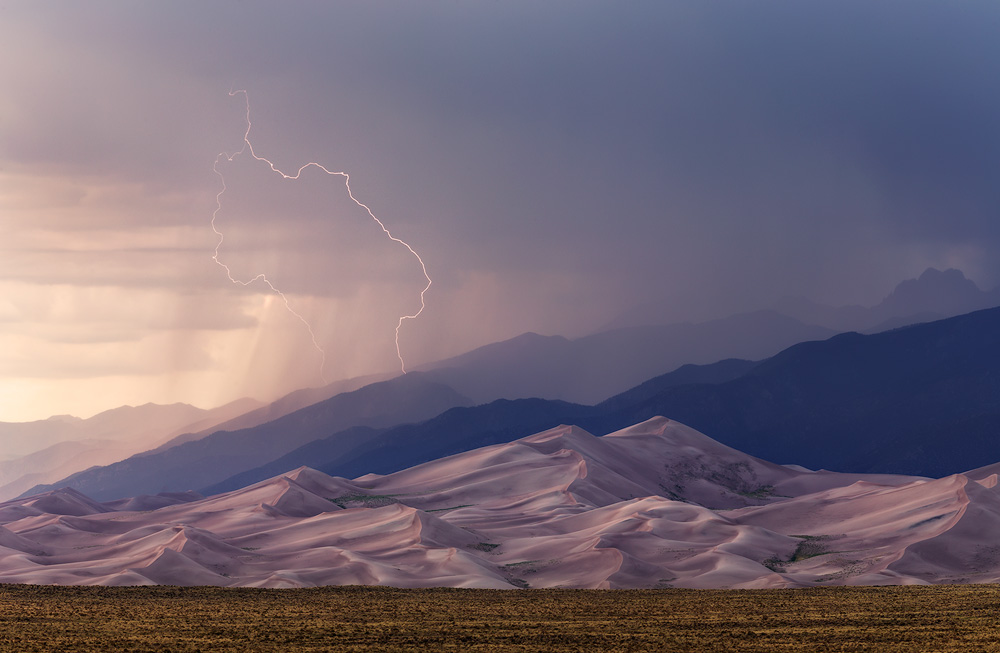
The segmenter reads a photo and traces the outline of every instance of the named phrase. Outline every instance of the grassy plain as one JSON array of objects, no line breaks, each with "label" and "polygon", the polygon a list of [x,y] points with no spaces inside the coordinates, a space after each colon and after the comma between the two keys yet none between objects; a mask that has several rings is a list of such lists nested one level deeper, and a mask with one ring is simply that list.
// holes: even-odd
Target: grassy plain
[{"label": "grassy plain", "polygon": [[655,590],[631,591],[521,590],[496,591],[435,589],[419,590],[363,587],[280,590],[158,587],[142,588],[71,587],[0,585],[0,651],[395,651],[407,650],[502,651],[887,651],[1000,651],[1000,586],[954,586],[732,591]]}]

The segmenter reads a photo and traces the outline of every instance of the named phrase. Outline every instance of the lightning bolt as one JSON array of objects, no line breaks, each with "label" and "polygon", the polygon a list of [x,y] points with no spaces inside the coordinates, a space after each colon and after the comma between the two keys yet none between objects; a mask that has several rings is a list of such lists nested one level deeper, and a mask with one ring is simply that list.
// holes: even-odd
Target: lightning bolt
[{"label": "lightning bolt", "polygon": [[287,180],[298,180],[303,172],[310,168],[317,168],[327,175],[342,177],[349,197],[358,207],[363,208],[390,240],[404,246],[419,262],[426,284],[420,292],[420,308],[413,314],[400,315],[395,331],[395,341],[396,351],[402,373],[407,372],[399,341],[400,331],[405,321],[415,319],[421,315],[426,307],[425,295],[432,285],[432,281],[427,271],[426,264],[416,251],[405,241],[393,235],[382,221],[373,212],[370,207],[355,197],[350,186],[350,175],[343,171],[332,171],[320,163],[309,162],[299,167],[293,175],[278,169],[272,161],[256,153],[250,140],[250,134],[252,127],[249,98],[246,90],[230,90],[230,97],[243,94],[246,106],[246,128],[241,149],[233,154],[221,153],[217,156],[213,165],[213,170],[220,178],[221,188],[216,197],[216,208],[211,217],[211,228],[218,238],[212,258],[214,262],[224,269],[231,283],[248,286],[259,281],[280,297],[289,313],[301,321],[308,331],[313,345],[321,357],[320,373],[325,383],[326,352],[319,343],[312,326],[306,318],[292,308],[287,296],[269,280],[265,274],[261,273],[248,280],[235,278],[229,266],[220,259],[220,249],[225,239],[224,235],[217,227],[216,220],[222,208],[222,198],[227,189],[225,177],[218,167],[222,159],[231,162],[237,157],[247,153],[254,159],[269,166],[272,172]]}]

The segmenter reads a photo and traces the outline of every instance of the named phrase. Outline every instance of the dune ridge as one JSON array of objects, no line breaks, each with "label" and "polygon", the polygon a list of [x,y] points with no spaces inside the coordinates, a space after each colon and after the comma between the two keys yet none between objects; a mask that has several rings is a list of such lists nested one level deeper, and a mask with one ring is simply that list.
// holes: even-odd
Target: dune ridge
[{"label": "dune ridge", "polygon": [[206,497],[182,492],[101,503],[68,488],[0,504],[0,583],[135,585],[147,584],[294,587],[339,584],[391,585],[400,587],[759,588],[826,585],[1000,582],[1000,495],[993,466],[939,479],[886,475],[843,474],[778,465],[743,454],[677,422],[658,417],[600,438],[574,426],[562,426],[518,440],[462,453],[383,476],[370,474],[349,481],[303,467],[232,492]]}]

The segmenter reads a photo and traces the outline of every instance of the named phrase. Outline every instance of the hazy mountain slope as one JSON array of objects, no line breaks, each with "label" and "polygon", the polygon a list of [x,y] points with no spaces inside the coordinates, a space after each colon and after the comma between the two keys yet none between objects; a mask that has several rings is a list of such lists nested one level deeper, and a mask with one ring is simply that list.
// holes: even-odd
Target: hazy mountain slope
[{"label": "hazy mountain slope", "polygon": [[925,313],[935,313],[947,316],[951,316],[997,306],[1000,301],[1000,289],[995,289],[991,292],[984,292],[972,281],[966,278],[960,270],[950,269],[943,271],[928,267],[919,278],[902,281],[879,305],[872,309],[878,320],[884,320],[894,317]]},{"label": "hazy mountain slope", "polygon": [[252,427],[269,422],[311,405],[343,393],[353,391],[375,382],[386,380],[391,377],[384,375],[372,375],[338,381],[316,388],[307,388],[296,390],[270,403],[262,405],[258,404],[246,410],[236,413],[226,420],[208,425],[193,425],[197,427],[176,435],[168,441],[152,450],[161,451],[182,443],[196,440],[219,430],[234,431]]},{"label": "hazy mountain slope", "polygon": [[[183,404],[164,406],[149,404],[138,407],[122,407],[101,413],[89,419],[57,417],[42,421],[16,424],[0,424],[0,445],[7,459],[0,462],[0,500],[12,498],[38,484],[52,482],[95,465],[107,465],[155,446],[181,432],[210,427],[260,406],[255,400],[242,399],[214,409],[206,410]],[[31,453],[12,455],[26,449]]]},{"label": "hazy mountain slope", "polygon": [[[355,447],[345,448],[340,434],[307,444],[270,463],[199,490],[206,494],[232,490],[304,465],[310,466],[330,474],[348,477],[370,472],[387,473],[477,447],[506,442],[565,423],[588,424],[597,411],[587,406],[535,399],[499,400],[483,406],[454,408],[426,422],[396,427],[377,433],[372,431]],[[686,365],[640,386],[634,392],[654,394],[667,387],[696,382],[719,382],[733,378],[752,368],[757,363],[731,359],[706,366]]]},{"label": "hazy mountain slope", "polygon": [[370,441],[386,430],[362,426],[358,426],[341,431],[327,437],[314,440],[276,459],[254,468],[246,470],[197,490],[198,494],[209,495],[230,491],[253,484],[296,468],[306,466],[306,462],[312,462],[317,469],[327,463],[321,461],[350,459],[364,443]]},{"label": "hazy mountain slope", "polygon": [[988,468],[941,479],[799,471],[751,457],[671,420],[658,417],[599,438],[577,427],[562,426],[516,440],[428,462],[387,476],[367,475],[348,481],[304,467],[231,492],[205,498],[189,495],[149,497],[103,504],[68,489],[0,504],[0,580],[6,582],[80,584],[151,584],[299,587],[326,584],[508,588],[523,587],[635,588],[640,587],[794,587],[851,584],[990,582],[1000,581],[1000,559],[993,544],[1000,531],[1000,496],[996,474]]},{"label": "hazy mountain slope", "polygon": [[[778,312],[797,319],[805,323],[821,325],[839,332],[856,331],[863,331],[877,323],[877,319],[871,316],[871,307],[858,305],[838,306],[830,306],[816,302],[804,297],[784,297],[772,307]],[[896,316],[900,319],[906,319],[902,316]]]},{"label": "hazy mountain slope", "polygon": [[70,416],[55,416],[45,420],[19,423],[0,423],[0,455],[5,459],[19,458],[62,442],[79,440],[145,441],[148,447],[177,429],[202,419],[207,411],[185,404],[176,404],[165,406],[147,404],[139,407],[126,406],[103,412],[88,419],[82,419]]},{"label": "hazy mountain slope", "polygon": [[634,422],[659,414],[668,414],[700,430],[711,432],[724,443],[771,460],[794,461],[808,467],[860,471],[894,472],[936,476],[976,467],[1000,457],[1000,439],[989,436],[1000,412],[1000,309],[990,309],[944,320],[873,335],[844,334],[825,341],[798,344],[759,364],[742,377],[723,384],[674,387],[630,405],[628,392],[607,403],[609,425]]},{"label": "hazy mountain slope", "polygon": [[112,441],[146,448],[153,446],[186,430],[207,428],[259,407],[261,403],[251,399],[241,399],[214,409],[202,409],[186,404],[125,406],[105,411],[85,420],[70,416],[55,416],[45,420],[17,423],[0,423],[0,458],[7,460],[24,456],[63,442],[90,440]]},{"label": "hazy mountain slope", "polygon": [[532,397],[563,400],[579,403],[595,403],[634,386],[652,377],[685,364],[708,364],[727,358],[762,359],[798,342],[827,338],[835,332],[824,328],[806,325],[771,311],[760,311],[699,324],[690,323],[621,329],[572,340],[528,334],[423,367],[434,377],[481,403],[502,397],[510,399]]},{"label": "hazy mountain slope", "polygon": [[761,362],[738,359],[727,359],[707,365],[685,365],[672,372],[655,377],[624,392],[609,398],[600,403],[601,411],[607,413],[617,408],[634,405],[652,397],[669,388],[688,385],[724,383],[742,377]]},{"label": "hazy mountain slope", "polygon": [[[987,460],[1000,459],[1000,441],[993,437],[1000,422],[1000,308],[871,336],[844,334],[823,342],[801,343],[763,362],[723,361],[715,365],[685,367],[649,381],[593,407],[545,401],[495,402],[489,405],[458,409],[426,422],[388,430],[365,439],[363,447],[346,449],[334,437],[328,443],[315,443],[284,458],[240,476],[206,486],[203,491],[225,491],[307,463],[328,473],[349,477],[369,471],[384,473],[484,445],[508,441],[559,423],[576,423],[595,433],[606,433],[660,414],[669,414],[702,430],[715,433],[720,441],[768,459],[846,471],[891,472],[936,476],[978,466]],[[684,383],[696,379],[717,379],[717,383]]]},{"label": "hazy mountain slope", "polygon": [[[593,408],[543,401],[472,408],[445,416],[440,421],[359,437],[336,438],[233,481],[226,478],[266,465],[302,446],[358,424],[327,424],[320,430],[291,430],[295,439],[281,450],[252,444],[248,453],[227,436],[219,436],[226,452],[216,454],[198,449],[177,456],[183,471],[157,476],[156,465],[145,466],[133,460],[114,469],[94,470],[67,481],[74,487],[86,487],[99,498],[172,489],[226,488],[304,461],[345,476],[373,470],[389,472],[438,456],[519,437],[558,422],[575,422],[596,433],[606,433],[659,414],[669,414],[717,436],[719,440],[765,458],[800,463],[812,468],[939,475],[977,466],[1000,456],[1000,445],[990,436],[1000,414],[1000,308],[869,336],[845,334],[824,341],[798,344],[759,364],[724,362],[704,372],[709,378],[726,379],[748,368],[741,377],[715,384],[675,385],[668,377],[655,379]],[[140,486],[114,485],[116,479],[139,478]],[[675,380],[698,375],[690,368],[672,373]],[[216,464],[216,456],[233,459],[225,465]],[[424,418],[440,413],[428,405]],[[453,405],[446,401],[435,407],[445,409]]]},{"label": "hazy mountain slope", "polygon": [[[987,291],[981,290],[959,270],[951,269],[943,271],[928,267],[918,278],[901,281],[880,303],[873,306],[850,305],[846,306],[830,306],[800,296],[783,298],[773,305],[773,310],[806,324],[820,325],[838,332],[855,331],[872,333],[905,325],[941,319],[1000,305],[1000,287]],[[625,310],[600,329],[606,331],[630,327],[674,323],[677,319],[675,307],[668,302],[650,302]]]},{"label": "hazy mountain slope", "polygon": [[84,440],[62,442],[25,456],[0,463],[0,501],[15,497],[37,485],[58,480],[95,465],[104,465],[113,463],[135,453],[134,449],[119,442]]},{"label": "hazy mountain slope", "polygon": [[[164,436],[161,441],[167,441],[183,433],[194,431],[201,431],[215,429],[233,419],[258,409],[262,407],[262,402],[249,398],[242,398],[215,408],[205,410],[202,415],[195,420],[173,429]],[[149,448],[147,444],[143,443],[144,450]]]},{"label": "hazy mountain slope", "polygon": [[775,306],[775,310],[807,323],[822,325],[842,331],[876,332],[905,325],[942,319],[978,310],[1000,306],[1000,287],[990,291],[982,291],[959,270],[951,269],[943,271],[928,267],[918,278],[902,281],[877,305],[870,307],[851,306],[836,308],[815,303],[803,298],[786,298]]},{"label": "hazy mountain slope", "polygon": [[[232,490],[306,464],[326,473],[349,477],[367,473],[391,473],[407,467],[483,446],[510,441],[565,423],[581,423],[594,411],[590,407],[556,401],[536,399],[500,400],[485,405],[453,408],[432,419],[416,424],[403,425],[377,432],[371,430],[361,439],[349,433],[338,433],[322,440],[312,442],[262,466],[202,488],[199,492],[209,494]],[[351,438],[352,446],[343,446],[344,437]]]},{"label": "hazy mountain slope", "polygon": [[[219,431],[199,440],[184,443],[163,451],[135,456],[112,465],[87,470],[55,483],[59,487],[68,486],[101,500],[167,491],[181,491],[202,487],[272,460],[304,444],[354,426],[384,427],[395,424],[424,420],[457,405],[466,405],[468,400],[449,388],[414,373],[336,396],[262,425],[233,432]],[[53,489],[43,486],[32,489],[31,493]]]}]

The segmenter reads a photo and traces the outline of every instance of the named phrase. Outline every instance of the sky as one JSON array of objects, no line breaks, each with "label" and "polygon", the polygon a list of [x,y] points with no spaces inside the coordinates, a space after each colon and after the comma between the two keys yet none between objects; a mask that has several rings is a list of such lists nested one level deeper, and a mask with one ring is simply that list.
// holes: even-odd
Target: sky
[{"label": "sky", "polygon": [[[875,304],[899,282],[932,267],[959,267],[984,290],[1000,285],[1000,3],[907,1],[607,2],[576,0],[301,2],[71,2],[0,0],[0,420],[17,421],[68,413],[85,417],[117,405],[183,401],[207,408],[246,395],[268,400],[298,387],[365,374],[399,371],[395,335],[399,317],[417,312],[425,280],[417,256],[388,236],[348,195],[343,177],[308,167],[297,181],[285,179],[243,151],[249,103],[253,151],[290,175],[310,161],[350,175],[351,192],[423,260],[431,280],[423,313],[399,329],[399,352],[410,367],[528,331],[576,337],[593,331],[636,304],[667,301],[679,321],[708,319],[768,306],[786,295],[801,295],[830,304]],[[220,262],[240,281],[264,274],[283,297],[263,283],[233,284]]]}]

